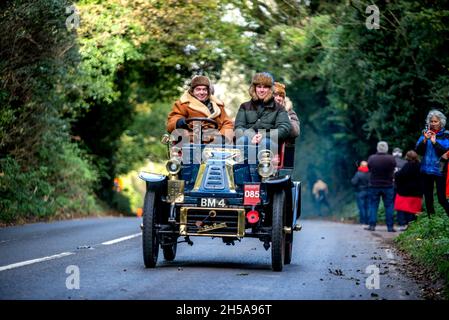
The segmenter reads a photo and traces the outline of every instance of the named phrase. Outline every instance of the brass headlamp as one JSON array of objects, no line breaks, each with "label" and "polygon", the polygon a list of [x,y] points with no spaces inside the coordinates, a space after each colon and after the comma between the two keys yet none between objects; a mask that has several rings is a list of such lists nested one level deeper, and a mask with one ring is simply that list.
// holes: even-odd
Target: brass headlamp
[{"label": "brass headlamp", "polygon": [[167,161],[166,166],[167,171],[172,175],[176,175],[181,169],[181,163],[179,159],[180,158],[171,158],[171,159]]},{"label": "brass headlamp", "polygon": [[263,178],[265,178],[269,177],[274,174],[275,170],[274,166],[272,162],[273,158],[273,153],[269,150],[261,150],[258,155],[259,162],[258,167],[258,171],[259,175]]},{"label": "brass headlamp", "polygon": [[181,169],[181,162],[182,162],[180,154],[181,154],[181,149],[178,147],[172,147],[170,150],[170,160],[167,161],[166,165],[166,169],[169,173],[172,176],[177,174]]}]

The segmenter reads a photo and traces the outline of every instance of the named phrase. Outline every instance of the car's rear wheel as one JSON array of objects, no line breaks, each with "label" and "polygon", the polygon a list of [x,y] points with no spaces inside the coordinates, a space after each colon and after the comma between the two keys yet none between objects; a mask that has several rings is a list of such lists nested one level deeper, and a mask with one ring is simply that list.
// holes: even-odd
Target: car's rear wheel
[{"label": "car's rear wheel", "polygon": [[274,192],[273,199],[272,222],[272,267],[273,271],[282,271],[285,259],[286,245],[286,238],[284,230],[285,222],[285,209],[286,205],[285,198],[285,190]]},{"label": "car's rear wheel", "polygon": [[143,248],[143,255],[145,267],[150,268],[154,268],[157,262],[159,250],[159,242],[155,226],[157,218],[156,217],[156,193],[152,191],[147,191],[145,197],[144,203],[143,218],[143,228],[142,232]]},{"label": "car's rear wheel", "polygon": [[168,261],[172,261],[174,260],[176,256],[177,246],[177,240],[175,239],[173,244],[167,245],[162,246],[163,253],[164,257],[164,259]]}]

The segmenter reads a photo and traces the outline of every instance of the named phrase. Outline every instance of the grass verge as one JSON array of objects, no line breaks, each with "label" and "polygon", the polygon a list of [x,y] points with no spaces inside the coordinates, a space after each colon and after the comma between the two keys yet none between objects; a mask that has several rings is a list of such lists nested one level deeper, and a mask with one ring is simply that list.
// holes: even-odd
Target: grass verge
[{"label": "grass verge", "polygon": [[418,265],[441,278],[444,282],[444,298],[449,300],[449,219],[442,209],[438,207],[437,213],[430,218],[425,214],[421,214],[416,221],[410,223],[408,229],[399,235],[395,240],[396,245],[414,260]]}]

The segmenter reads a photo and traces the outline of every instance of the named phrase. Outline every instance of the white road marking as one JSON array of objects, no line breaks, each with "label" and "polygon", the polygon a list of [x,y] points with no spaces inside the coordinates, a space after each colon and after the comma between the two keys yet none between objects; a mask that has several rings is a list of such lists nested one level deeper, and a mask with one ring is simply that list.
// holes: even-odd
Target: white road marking
[{"label": "white road marking", "polygon": [[0,267],[0,272],[3,271],[20,267],[32,264],[50,260],[56,259],[75,254],[76,253],[70,252],[64,252],[59,254],[58,254],[41,258],[25,261],[12,264]]},{"label": "white road marking", "polygon": [[102,243],[102,245],[110,245],[127,240],[140,236],[141,236],[141,233],[137,233],[132,235],[127,236],[112,240],[108,241]]}]

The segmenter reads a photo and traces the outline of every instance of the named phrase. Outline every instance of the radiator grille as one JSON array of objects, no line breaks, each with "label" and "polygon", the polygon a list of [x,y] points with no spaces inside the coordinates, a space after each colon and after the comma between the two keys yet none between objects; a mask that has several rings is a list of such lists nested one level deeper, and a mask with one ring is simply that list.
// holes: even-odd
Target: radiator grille
[{"label": "radiator grille", "polygon": [[231,236],[234,237],[243,237],[245,228],[245,209],[232,209],[210,208],[184,207],[181,209],[180,220],[181,224],[180,231],[180,235],[216,236],[221,237]]}]

